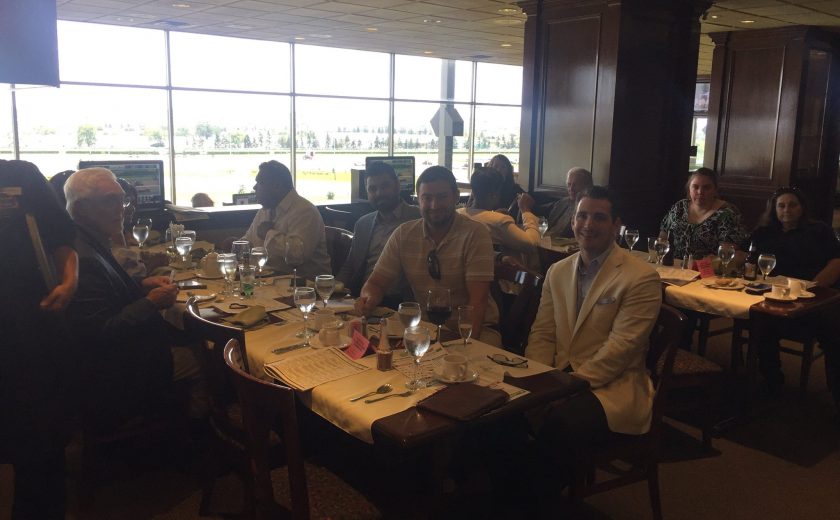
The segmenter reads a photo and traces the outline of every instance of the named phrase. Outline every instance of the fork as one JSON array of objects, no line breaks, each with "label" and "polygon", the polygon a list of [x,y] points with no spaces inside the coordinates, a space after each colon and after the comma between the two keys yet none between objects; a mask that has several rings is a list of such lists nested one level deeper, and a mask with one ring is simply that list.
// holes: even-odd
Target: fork
[{"label": "fork", "polygon": [[373,403],[387,399],[397,397],[405,397],[410,395],[414,393],[414,392],[410,390],[402,393],[393,394],[382,397],[371,399],[367,399],[364,401],[367,405]]}]

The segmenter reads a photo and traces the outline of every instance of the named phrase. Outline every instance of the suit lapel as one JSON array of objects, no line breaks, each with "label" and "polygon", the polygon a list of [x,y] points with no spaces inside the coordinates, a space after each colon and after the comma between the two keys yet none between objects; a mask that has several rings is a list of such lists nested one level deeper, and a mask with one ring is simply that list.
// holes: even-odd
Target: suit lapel
[{"label": "suit lapel", "polygon": [[[610,286],[615,278],[620,275],[621,257],[621,249],[614,245],[614,249],[605,260],[592,284],[588,293],[583,302],[573,329],[572,338],[574,338],[582,324],[586,319],[597,301],[601,298],[605,289]],[[577,296],[577,291],[575,287],[574,294],[575,300]],[[574,310],[576,306],[571,307]]]},{"label": "suit lapel", "polygon": [[560,280],[565,281],[572,280],[564,292],[565,298],[565,304],[567,319],[567,334],[571,337],[574,330],[577,317],[576,310],[577,288],[576,284],[577,280],[577,273],[576,272],[578,257],[564,265],[564,270],[561,274]]}]

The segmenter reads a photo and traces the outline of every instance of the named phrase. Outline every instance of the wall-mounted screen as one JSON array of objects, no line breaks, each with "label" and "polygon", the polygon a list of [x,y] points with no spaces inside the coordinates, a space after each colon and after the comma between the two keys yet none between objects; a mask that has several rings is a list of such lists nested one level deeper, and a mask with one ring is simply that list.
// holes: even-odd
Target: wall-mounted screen
[{"label": "wall-mounted screen", "polygon": [[[411,156],[389,156],[385,157],[366,157],[365,161],[366,171],[372,162],[383,162],[393,167],[396,173],[400,183],[400,191],[402,195],[410,195],[414,194],[415,188],[415,157]],[[364,180],[361,185],[364,186]]]},{"label": "wall-mounted screen", "polygon": [[118,177],[124,179],[134,186],[138,193],[137,210],[163,209],[164,203],[164,181],[163,160],[103,160],[101,161],[79,161],[79,169],[94,167],[101,167],[109,169]]}]

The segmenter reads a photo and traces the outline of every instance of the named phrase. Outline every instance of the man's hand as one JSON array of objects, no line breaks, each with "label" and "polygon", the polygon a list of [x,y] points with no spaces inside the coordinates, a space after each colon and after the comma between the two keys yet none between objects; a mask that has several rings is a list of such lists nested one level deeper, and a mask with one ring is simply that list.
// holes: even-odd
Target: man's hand
[{"label": "man's hand", "polygon": [[40,303],[41,310],[49,312],[60,312],[70,303],[75,291],[75,286],[72,284],[63,284],[55,287]]},{"label": "man's hand", "polygon": [[141,281],[141,285],[145,290],[150,291],[156,288],[171,285],[171,282],[168,276],[153,276],[145,278]]},{"label": "man's hand", "polygon": [[159,286],[152,289],[146,296],[154,305],[159,310],[171,307],[175,302],[179,290],[176,284],[166,284],[168,285]]},{"label": "man's hand", "polygon": [[261,240],[265,240],[266,235],[268,231],[270,231],[273,227],[274,221],[264,221],[258,225],[257,230],[257,235]]},{"label": "man's hand", "polygon": [[535,202],[532,196],[527,193],[522,193],[518,195],[517,200],[518,206],[521,212],[532,212]]},{"label": "man's hand", "polygon": [[376,303],[373,302],[373,300],[366,296],[361,296],[356,299],[354,306],[357,313],[364,316],[369,316],[376,307]]}]

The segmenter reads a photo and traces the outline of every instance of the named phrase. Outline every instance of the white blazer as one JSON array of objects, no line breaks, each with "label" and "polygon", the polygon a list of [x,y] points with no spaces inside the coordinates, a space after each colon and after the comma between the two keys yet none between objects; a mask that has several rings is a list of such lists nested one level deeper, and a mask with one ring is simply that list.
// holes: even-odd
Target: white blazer
[{"label": "white blazer", "polygon": [[640,434],[647,432],[650,426],[654,390],[645,365],[650,333],[656,321],[661,304],[661,285],[659,277],[651,266],[618,247],[614,247],[602,265],[577,315],[576,269],[579,253],[552,265],[547,272],[540,305],[525,352],[526,357],[559,368],[571,365],[574,375],[588,381],[594,394],[603,406],[610,430],[617,433]]}]

